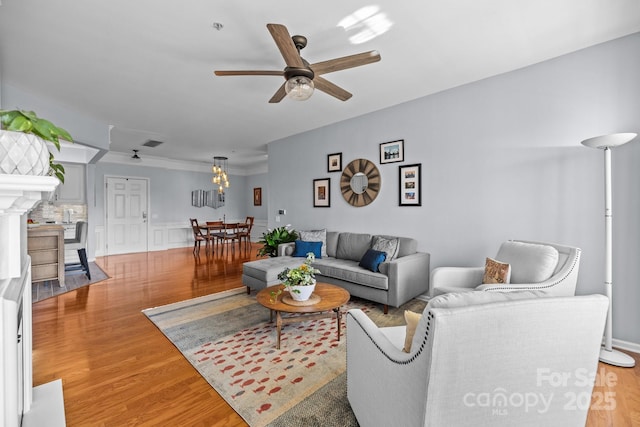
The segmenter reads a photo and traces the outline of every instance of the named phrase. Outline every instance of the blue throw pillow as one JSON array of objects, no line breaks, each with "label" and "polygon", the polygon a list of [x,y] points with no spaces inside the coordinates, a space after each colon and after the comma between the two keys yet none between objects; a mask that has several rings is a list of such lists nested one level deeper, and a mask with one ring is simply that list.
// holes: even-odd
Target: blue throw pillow
[{"label": "blue throw pillow", "polygon": [[372,249],[368,249],[363,256],[359,264],[359,266],[363,267],[373,272],[379,272],[379,264],[385,261],[386,257],[386,253],[381,251],[377,251]]},{"label": "blue throw pillow", "polygon": [[306,257],[308,252],[313,252],[316,258],[320,260],[321,256],[322,242],[312,242],[299,240],[295,240],[295,247],[294,251],[292,255],[294,257]]}]

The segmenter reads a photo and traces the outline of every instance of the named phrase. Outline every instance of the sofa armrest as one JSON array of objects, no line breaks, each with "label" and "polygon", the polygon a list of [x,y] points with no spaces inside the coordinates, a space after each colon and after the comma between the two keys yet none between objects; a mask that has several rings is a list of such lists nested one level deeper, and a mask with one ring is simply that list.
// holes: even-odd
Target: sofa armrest
[{"label": "sofa armrest", "polygon": [[448,290],[452,288],[473,289],[483,282],[482,281],[484,274],[484,267],[439,267],[434,269],[431,273],[430,283],[431,283],[430,295],[435,296],[443,292],[438,292],[438,290],[444,288]]},{"label": "sofa armrest", "polygon": [[277,252],[277,256],[289,256],[294,252],[295,248],[295,242],[289,242],[287,243],[283,243],[278,245]]},{"label": "sofa armrest", "polygon": [[429,291],[430,253],[417,252],[415,253],[394,259],[388,263],[387,271],[388,281],[388,304],[395,307],[398,307],[413,298]]}]

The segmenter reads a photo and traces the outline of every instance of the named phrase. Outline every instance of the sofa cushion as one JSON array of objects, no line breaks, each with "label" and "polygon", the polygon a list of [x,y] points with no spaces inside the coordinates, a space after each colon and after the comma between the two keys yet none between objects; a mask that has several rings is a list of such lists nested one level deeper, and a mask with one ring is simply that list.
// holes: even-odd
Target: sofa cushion
[{"label": "sofa cushion", "polygon": [[387,255],[385,252],[379,251],[372,249],[368,249],[360,261],[359,266],[367,269],[373,272],[379,272],[379,267],[380,263],[384,261]]},{"label": "sofa cushion", "polygon": [[511,271],[510,264],[501,262],[488,257],[486,257],[485,267],[482,284],[487,284],[506,284],[510,283],[510,273]]},{"label": "sofa cushion", "polygon": [[340,234],[338,238],[338,245],[336,254],[336,258],[355,261],[359,262],[366,251],[370,248],[371,242],[371,235],[360,233],[350,233],[346,232]]},{"label": "sofa cushion", "polygon": [[331,231],[327,231],[326,236],[327,241],[326,239],[327,256],[336,258],[337,248],[338,244],[339,232]]},{"label": "sofa cushion", "polygon": [[286,268],[295,268],[300,266],[301,260],[297,258],[285,256],[268,258],[243,263],[243,274],[268,284],[278,280],[277,275]]},{"label": "sofa cushion", "polygon": [[295,248],[292,255],[294,257],[306,257],[308,252],[312,252],[316,258],[321,258],[322,254],[321,255],[322,242],[320,241],[316,242],[297,240],[295,242]]},{"label": "sofa cushion", "polygon": [[526,283],[536,283],[541,282],[551,277],[558,263],[559,253],[553,246],[513,241],[507,241],[502,244],[495,258],[500,261],[511,265],[511,283],[517,284]]},{"label": "sofa cushion", "polygon": [[383,236],[373,236],[371,245],[371,249],[378,251],[386,252],[386,260],[390,261],[391,260],[397,257],[399,246],[399,238],[390,238]]},{"label": "sofa cushion", "polygon": [[321,256],[325,257],[327,256],[326,235],[327,232],[326,229],[319,230],[298,231],[299,239],[303,241],[314,242],[318,241],[322,242]]},{"label": "sofa cushion", "polygon": [[321,273],[315,275],[319,282],[323,280],[317,276],[323,276],[346,281],[351,282],[355,284],[362,285],[377,289],[388,290],[388,277],[383,274],[367,270],[359,266],[357,261],[347,260],[335,258],[323,258],[315,261],[312,265],[316,268],[319,269]]}]

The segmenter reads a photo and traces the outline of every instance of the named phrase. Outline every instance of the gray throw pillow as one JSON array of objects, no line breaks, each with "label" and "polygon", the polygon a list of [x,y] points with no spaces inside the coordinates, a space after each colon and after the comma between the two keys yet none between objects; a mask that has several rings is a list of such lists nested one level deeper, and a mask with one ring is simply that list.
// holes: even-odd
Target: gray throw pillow
[{"label": "gray throw pillow", "polygon": [[379,236],[374,236],[372,240],[372,244],[371,249],[387,253],[386,262],[396,258],[398,254],[399,244],[399,238],[390,238]]},{"label": "gray throw pillow", "polygon": [[321,251],[322,257],[326,257],[327,255],[326,233],[326,229],[319,230],[315,230],[303,231],[298,231],[299,239],[306,242],[318,242],[318,241],[322,242],[322,246]]}]

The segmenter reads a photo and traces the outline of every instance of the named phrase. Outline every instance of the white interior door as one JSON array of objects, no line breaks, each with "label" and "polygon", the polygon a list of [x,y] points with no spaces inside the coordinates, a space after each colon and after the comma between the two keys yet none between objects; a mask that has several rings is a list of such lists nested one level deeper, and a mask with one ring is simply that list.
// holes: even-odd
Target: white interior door
[{"label": "white interior door", "polygon": [[107,206],[106,228],[107,240],[106,252],[108,255],[138,252],[144,252],[148,251],[147,235],[148,191],[148,183],[147,179],[108,177],[106,182]]}]

